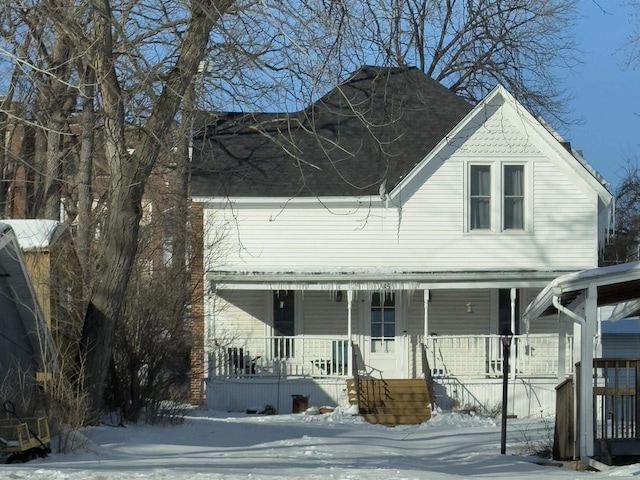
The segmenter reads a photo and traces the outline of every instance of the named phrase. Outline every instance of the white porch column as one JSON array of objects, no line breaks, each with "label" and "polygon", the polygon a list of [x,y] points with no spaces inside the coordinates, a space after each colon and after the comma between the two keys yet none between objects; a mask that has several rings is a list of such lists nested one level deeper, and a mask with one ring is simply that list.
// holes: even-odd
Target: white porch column
[{"label": "white porch column", "polygon": [[423,342],[426,342],[426,339],[428,335],[428,307],[430,299],[430,290],[426,288],[423,292],[424,304],[424,325]]},{"label": "white porch column", "polygon": [[553,304],[557,310],[571,318],[580,326],[580,367],[579,371],[580,379],[579,391],[576,389],[575,402],[580,404],[580,417],[575,420],[574,427],[579,425],[580,435],[576,437],[576,452],[579,452],[579,458],[587,464],[594,451],[593,412],[593,374],[594,342],[597,326],[597,287],[592,282],[587,289],[585,301],[584,318],[562,305],[559,296],[553,296]]},{"label": "white porch column", "polygon": [[559,314],[558,337],[558,384],[564,381],[566,377],[566,358],[567,340],[567,336],[568,330],[567,329],[568,323],[563,315]]},{"label": "white porch column", "polygon": [[203,341],[204,369],[205,379],[210,377],[210,371],[209,358],[212,351],[216,334],[215,328],[216,328],[214,316],[216,309],[216,303],[218,299],[216,285],[212,285],[211,289],[207,291],[205,295]]},{"label": "white porch column", "polygon": [[574,352],[572,361],[574,365],[581,360],[581,352],[583,348],[582,342],[578,339],[582,339],[582,332],[584,328],[581,324],[577,323],[573,323]]},{"label": "white porch column", "polygon": [[593,373],[594,341],[597,331],[597,287],[592,283],[588,287],[585,305],[585,324],[582,330],[581,345],[582,343],[581,355],[580,388],[581,416],[580,420],[581,431],[580,446],[581,458],[584,462],[587,457],[592,457],[594,453],[593,414]]},{"label": "white porch column", "polygon": [[[510,288],[510,331],[512,335],[516,335],[516,310],[517,288]],[[515,383],[515,379],[518,361],[519,361],[517,353],[519,349],[512,349],[516,351],[516,355],[511,355],[511,366],[511,378]]]},{"label": "white porch column", "polygon": [[356,365],[352,365],[353,354],[352,347],[352,312],[353,294],[353,290],[349,289],[347,291],[348,319],[348,355],[347,364],[351,366],[352,373]]},{"label": "white porch column", "polygon": [[597,326],[595,343],[594,350],[594,355],[598,358],[602,358],[602,313],[600,309],[597,309]]},{"label": "white porch column", "polygon": [[510,330],[512,335],[516,335],[516,330],[515,326],[516,322],[516,310],[517,288],[511,288],[510,291]]}]

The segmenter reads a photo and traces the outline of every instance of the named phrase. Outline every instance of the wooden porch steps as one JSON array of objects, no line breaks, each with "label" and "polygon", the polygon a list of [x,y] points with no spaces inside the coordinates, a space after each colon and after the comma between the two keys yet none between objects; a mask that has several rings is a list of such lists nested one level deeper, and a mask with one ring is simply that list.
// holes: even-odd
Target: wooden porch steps
[{"label": "wooden porch steps", "polygon": [[[390,379],[386,380],[378,379],[360,379],[360,413],[369,423],[389,426],[404,425],[413,425],[423,423],[429,420],[431,416],[431,402],[425,381],[421,379]],[[354,379],[348,379],[347,384],[349,396],[349,401],[353,406],[358,404]]]}]

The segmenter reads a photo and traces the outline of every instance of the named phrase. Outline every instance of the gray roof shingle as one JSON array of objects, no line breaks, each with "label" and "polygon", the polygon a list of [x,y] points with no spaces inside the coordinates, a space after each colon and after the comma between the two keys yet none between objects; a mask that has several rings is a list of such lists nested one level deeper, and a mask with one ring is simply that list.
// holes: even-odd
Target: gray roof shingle
[{"label": "gray roof shingle", "polygon": [[302,111],[291,113],[204,113],[197,119],[191,179],[192,196],[275,197],[353,196],[378,194],[381,184],[386,181],[387,190],[391,190],[472,109],[471,105],[415,68],[387,68],[366,66],[355,72],[348,80]]}]

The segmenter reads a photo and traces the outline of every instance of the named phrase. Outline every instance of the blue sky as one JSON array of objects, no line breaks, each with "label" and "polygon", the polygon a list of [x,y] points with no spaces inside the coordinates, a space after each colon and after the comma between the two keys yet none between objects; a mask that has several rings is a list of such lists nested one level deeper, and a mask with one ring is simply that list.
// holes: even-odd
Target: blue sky
[{"label": "blue sky", "polygon": [[[578,150],[582,150],[584,158],[615,188],[624,177],[629,160],[640,167],[640,58],[634,67],[625,66],[629,51],[623,47],[633,32],[640,30],[640,11],[623,4],[624,0],[580,0],[581,17],[577,19],[575,31],[581,54],[582,63],[564,75],[565,87],[573,98],[569,106],[572,117],[580,119],[581,123],[560,129],[560,133]],[[638,16],[634,21],[631,15],[635,12]]]}]

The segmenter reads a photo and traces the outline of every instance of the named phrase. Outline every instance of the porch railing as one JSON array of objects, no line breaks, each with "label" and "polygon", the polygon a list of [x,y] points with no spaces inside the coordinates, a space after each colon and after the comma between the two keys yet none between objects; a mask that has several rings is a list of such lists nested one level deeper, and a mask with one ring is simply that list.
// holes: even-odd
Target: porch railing
[{"label": "porch railing", "polygon": [[299,376],[322,377],[339,377],[348,376],[351,371],[351,360],[348,353],[348,337],[306,336],[278,336],[254,338],[238,338],[214,345],[208,353],[210,378],[225,377],[278,376],[282,377]]},{"label": "porch railing", "polygon": [[[461,378],[489,378],[502,376],[503,360],[501,337],[497,335],[470,335],[466,336],[430,336],[425,338],[424,347],[433,377],[450,376]],[[557,334],[514,335],[511,348],[510,367],[512,372],[519,376],[542,377],[556,377],[559,371],[558,356],[559,343]],[[567,375],[573,373],[573,337],[567,337],[564,368]]]},{"label": "porch railing", "polygon": [[[603,463],[611,465],[612,456],[629,457],[636,457],[640,440],[640,429],[638,425],[640,417],[640,404],[638,400],[640,380],[640,360],[620,358],[593,358],[593,372],[587,381],[593,381],[593,440],[594,454]],[[581,418],[581,406],[585,400],[579,397],[581,390],[580,363],[576,364],[575,381],[569,380],[557,389],[558,393],[554,448],[554,460],[564,460],[577,457],[577,439],[582,438],[580,421],[574,424],[573,420]],[[579,396],[574,402],[574,391]]]},{"label": "porch railing", "polygon": [[634,359],[609,359],[597,358],[593,360],[594,370],[593,376],[594,392],[594,440],[612,440],[629,439],[640,440],[640,434],[637,423],[640,412],[640,402],[637,401],[638,385],[640,378],[640,360]]},{"label": "porch railing", "polygon": [[[277,376],[282,377],[304,376],[315,377],[347,377],[351,375],[353,361],[348,352],[348,337],[299,335],[290,337],[278,336],[234,339],[216,344],[209,350],[208,359],[209,377]],[[410,365],[422,365],[422,351],[424,351],[433,378],[448,376],[460,378],[490,378],[502,376],[502,344],[500,335],[461,335],[457,336],[429,336],[423,339],[424,347],[408,351]],[[510,366],[512,373],[518,376],[541,377],[557,377],[559,369],[558,362],[558,336],[554,334],[515,335],[511,348]],[[573,374],[573,338],[567,337],[564,368],[567,375]],[[416,345],[420,345],[421,337],[415,337]]]}]

